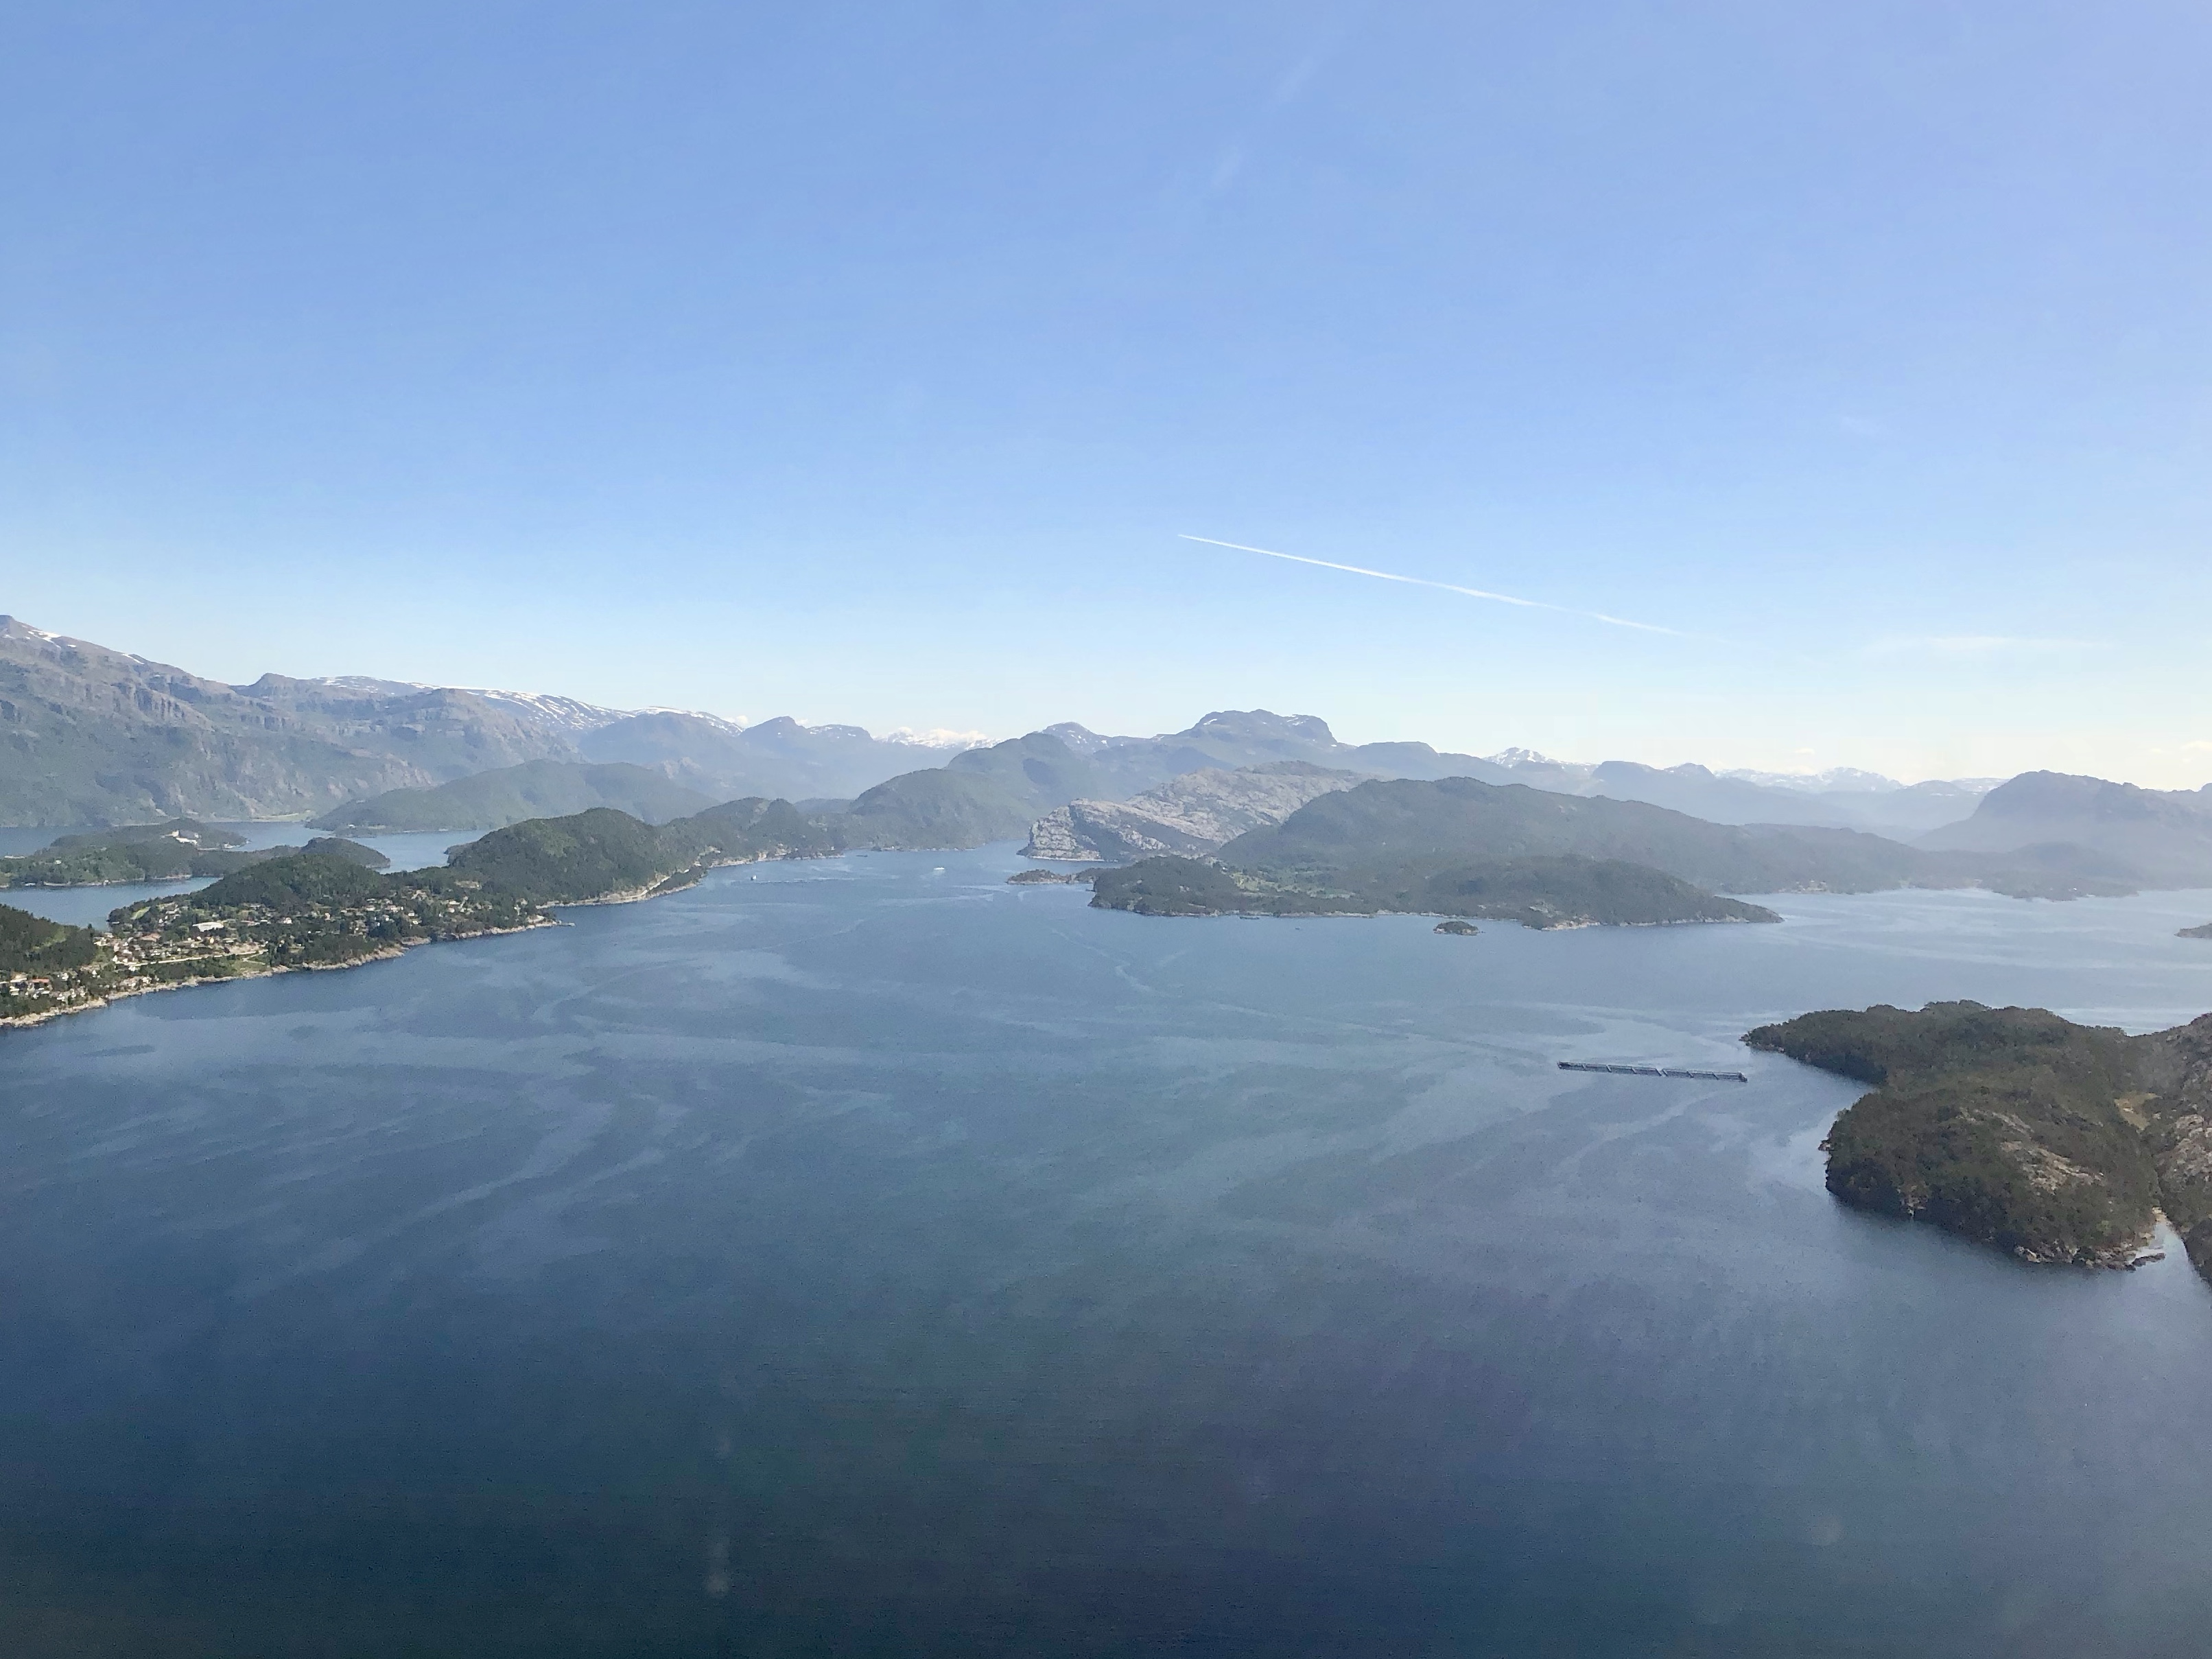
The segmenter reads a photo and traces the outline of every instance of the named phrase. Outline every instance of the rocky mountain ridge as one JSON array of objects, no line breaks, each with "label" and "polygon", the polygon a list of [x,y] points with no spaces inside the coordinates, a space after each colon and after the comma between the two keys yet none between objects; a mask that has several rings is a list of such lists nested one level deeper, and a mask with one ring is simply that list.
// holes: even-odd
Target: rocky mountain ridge
[{"label": "rocky mountain ridge", "polygon": [[1124,861],[1164,854],[1195,856],[1213,851],[1249,830],[1279,823],[1313,799],[1361,781],[1358,775],[1293,760],[1234,769],[1209,769],[1180,775],[1123,802],[1079,799],[1055,809],[1034,823],[1024,856],[1054,861]]},{"label": "rocky mountain ridge", "polygon": [[1521,782],[1551,793],[1639,801],[1727,824],[1772,823],[1853,830],[1908,839],[1970,816],[1989,787],[1989,781],[1935,781],[1908,786],[1872,773],[1836,768],[1815,787],[1782,775],[1714,770],[1693,763],[1663,768],[1620,760],[1588,764],[1560,762],[1528,750],[1510,750],[1487,758],[1498,775],[1469,773],[1489,782]]},{"label": "rocky mountain ridge", "polygon": [[[1516,749],[1481,757],[1413,742],[1343,743],[1319,717],[1258,710],[1210,712],[1183,731],[1145,737],[1104,735],[1070,721],[995,744],[942,746],[781,717],[751,724],[674,709],[618,710],[553,694],[437,687],[356,676],[303,678],[272,674],[235,686],[0,617],[0,825],[74,827],[191,816],[205,819],[316,818],[392,791],[422,790],[530,764],[645,767],[700,799],[786,798],[817,812],[848,810],[889,845],[962,845],[1027,835],[1042,818],[1076,802],[1123,804],[1181,775],[1292,763],[1375,779],[1524,783],[1554,794],[1645,802],[1716,823],[1867,830],[1896,839],[2014,833],[1975,781],[1912,785],[1842,770],[1810,781],[1613,761],[1583,766]],[[2075,884],[2169,882],[2212,866],[2195,846],[2159,845],[2095,813],[2045,826],[2020,862]],[[1989,845],[1956,839],[1926,843],[1932,849]]]},{"label": "rocky mountain ridge", "polygon": [[0,616],[0,825],[70,827],[187,816],[221,820],[306,818],[392,790],[422,789],[533,761],[648,765],[706,797],[851,795],[947,751],[913,742],[875,738],[858,727],[807,726],[787,718],[744,726],[710,715],[612,709],[555,695],[432,686],[359,676],[304,678],[270,673],[239,686]]}]

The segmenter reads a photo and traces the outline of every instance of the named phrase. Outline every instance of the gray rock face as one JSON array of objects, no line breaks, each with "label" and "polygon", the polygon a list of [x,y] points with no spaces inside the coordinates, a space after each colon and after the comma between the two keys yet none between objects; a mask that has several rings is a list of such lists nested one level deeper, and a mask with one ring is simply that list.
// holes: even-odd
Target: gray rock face
[{"label": "gray rock face", "polygon": [[[1033,824],[1030,839],[1022,851],[1024,857],[1056,861],[1103,861],[1103,854],[1079,836],[1073,821],[1073,805],[1057,808]],[[1097,804],[1083,803],[1086,807]]]},{"label": "gray rock face", "polygon": [[1278,823],[1312,799],[1361,781],[1358,775],[1298,762],[1281,762],[1233,770],[1207,769],[1185,774],[1122,803],[1078,799],[1036,822],[1024,856],[1062,861],[1125,861],[1164,854],[1202,857],[1249,830]]}]

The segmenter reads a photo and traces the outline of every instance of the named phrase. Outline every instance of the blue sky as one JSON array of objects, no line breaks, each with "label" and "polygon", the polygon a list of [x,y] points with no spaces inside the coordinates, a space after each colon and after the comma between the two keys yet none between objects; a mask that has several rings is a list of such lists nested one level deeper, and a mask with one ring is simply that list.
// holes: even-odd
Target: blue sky
[{"label": "blue sky", "polygon": [[[2002,774],[2040,764],[2191,787],[2212,777],[2212,702],[2203,688],[2212,526],[2212,13],[2185,3],[1224,4],[1116,4],[119,6],[0,3],[0,611],[225,678],[343,672],[556,690],[609,702],[1009,733],[1054,719],[1148,732],[1224,706],[1323,714],[1346,736],[1729,766],[1869,765],[1909,776]],[[1516,606],[1182,540],[1186,533],[1542,601]]]}]

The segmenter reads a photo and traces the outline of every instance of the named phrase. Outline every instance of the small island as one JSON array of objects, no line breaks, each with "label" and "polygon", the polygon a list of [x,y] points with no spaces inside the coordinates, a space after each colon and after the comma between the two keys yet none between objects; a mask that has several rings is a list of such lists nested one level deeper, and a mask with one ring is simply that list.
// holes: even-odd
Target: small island
[{"label": "small island", "polygon": [[2193,1267],[2212,1280],[2212,1014],[2173,1030],[2135,1037],[2116,1029],[2079,1025],[2047,1011],[1958,1002],[1931,1004],[1916,1012],[1889,1006],[1815,1012],[1748,1032],[1744,1042],[1872,1086],[1838,1116],[1826,1141],[1828,1191],[1854,1207],[1931,1224],[2031,1262],[2110,1268],[2132,1267],[2152,1256],[2155,1224],[2161,1212],[2182,1237]]},{"label": "small island", "polygon": [[237,852],[244,838],[181,817],[164,823],[63,835],[36,853],[0,859],[0,886],[70,886],[156,881],[227,874],[247,862],[251,855]]},{"label": "small island", "polygon": [[258,863],[307,852],[334,856],[374,870],[388,866],[387,857],[358,842],[336,836],[315,836],[304,846],[241,850],[243,837],[183,817],[161,823],[64,835],[37,853],[0,859],[0,887],[77,887],[224,877]]},{"label": "small island", "polygon": [[2202,925],[2179,930],[2177,937],[2196,939],[2212,939],[2212,921]]},{"label": "small island", "polygon": [[1464,937],[1476,936],[1480,931],[1474,923],[1457,918],[1449,918],[1436,924],[1433,931],[1439,934]]}]

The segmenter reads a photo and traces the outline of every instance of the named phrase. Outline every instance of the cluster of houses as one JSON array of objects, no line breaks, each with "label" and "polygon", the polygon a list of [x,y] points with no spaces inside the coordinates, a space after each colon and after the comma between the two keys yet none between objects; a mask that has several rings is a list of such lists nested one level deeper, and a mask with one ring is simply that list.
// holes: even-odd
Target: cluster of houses
[{"label": "cluster of houses", "polygon": [[[146,986],[149,981],[140,969],[145,961],[167,958],[181,954],[173,947],[164,951],[154,937],[128,934],[101,936],[99,957],[91,964],[74,969],[56,969],[44,975],[17,971],[0,981],[0,1018],[20,1018],[36,1020],[61,1007]],[[227,923],[214,921],[195,925],[191,932],[204,940],[225,930]],[[119,979],[112,973],[118,967],[125,971]]]},{"label": "cluster of houses", "polygon": [[36,1017],[36,1003],[66,1004],[81,1001],[92,993],[96,968],[79,969],[61,969],[46,975],[33,975],[18,971],[9,975],[0,986],[0,995],[16,1006],[33,1005],[25,1011],[27,1017]]}]

